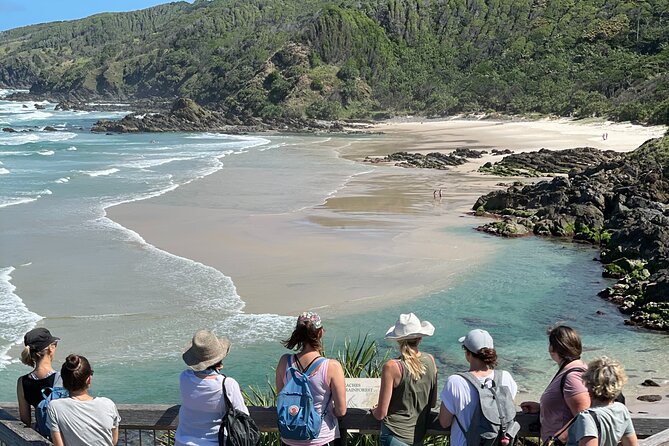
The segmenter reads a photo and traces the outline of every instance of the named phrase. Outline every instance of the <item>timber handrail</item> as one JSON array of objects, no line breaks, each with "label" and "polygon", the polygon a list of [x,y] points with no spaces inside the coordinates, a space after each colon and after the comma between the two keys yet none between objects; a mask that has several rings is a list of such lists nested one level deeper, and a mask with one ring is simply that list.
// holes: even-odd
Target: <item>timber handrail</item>
[{"label": "timber handrail", "polygon": [[[158,431],[175,430],[178,423],[179,405],[137,404],[117,404],[121,419],[121,430],[151,430]],[[16,403],[0,403],[0,444],[15,444],[46,445],[51,444],[30,429],[24,427],[18,419],[18,407]],[[640,438],[651,437],[639,442],[643,446],[657,446],[669,443],[669,415],[657,418],[633,416],[635,430]],[[366,409],[355,409],[349,408],[345,417],[340,418],[340,428],[341,432],[354,431],[365,434],[379,432],[380,424]],[[250,414],[262,432],[277,432],[277,421],[276,407],[249,407]],[[538,437],[538,415],[518,412],[517,420],[521,426],[519,437]],[[437,418],[437,412],[432,412],[432,421],[427,435],[448,435],[449,429],[440,428]],[[25,443],[7,440],[13,438],[25,438]]]}]

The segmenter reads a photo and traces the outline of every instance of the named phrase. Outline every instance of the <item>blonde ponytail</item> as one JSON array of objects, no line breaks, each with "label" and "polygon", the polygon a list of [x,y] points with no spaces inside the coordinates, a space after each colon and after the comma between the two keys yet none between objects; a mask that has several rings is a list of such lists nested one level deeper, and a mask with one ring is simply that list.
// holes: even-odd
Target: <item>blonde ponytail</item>
[{"label": "blonde ponytail", "polygon": [[403,340],[399,341],[400,352],[402,359],[406,365],[413,380],[419,380],[427,371],[425,365],[421,362],[416,350],[415,350],[421,338],[417,338],[419,339]]},{"label": "blonde ponytail", "polygon": [[21,362],[24,364],[32,367],[36,367],[47,354],[48,347],[38,352],[33,352],[29,346],[25,346],[21,353],[20,358]]},{"label": "blonde ponytail", "polygon": [[31,353],[31,350],[29,346],[25,346],[21,353],[20,358],[21,362],[26,365],[33,367],[35,367],[36,363],[35,359]]}]

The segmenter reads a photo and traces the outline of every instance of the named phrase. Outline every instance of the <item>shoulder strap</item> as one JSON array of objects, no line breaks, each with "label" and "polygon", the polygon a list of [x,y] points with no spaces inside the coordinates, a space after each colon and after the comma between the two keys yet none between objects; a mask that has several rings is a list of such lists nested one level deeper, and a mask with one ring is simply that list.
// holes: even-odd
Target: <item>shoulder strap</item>
[{"label": "shoulder strap", "polygon": [[569,374],[573,372],[578,372],[582,373],[586,371],[586,369],[582,367],[573,367],[575,368],[567,369],[565,372],[562,376],[560,383],[560,392],[564,400],[564,388],[566,380]]},{"label": "shoulder strap", "polygon": [[469,383],[478,391],[480,390],[482,386],[480,382],[474,375],[469,372],[458,372],[457,375],[462,377],[463,378]]},{"label": "shoulder strap", "polygon": [[306,369],[306,370],[303,374],[307,376],[309,376],[324,360],[325,362],[325,358],[319,356],[319,357],[314,358],[309,364]]},{"label": "shoulder strap", "polygon": [[225,383],[227,376],[223,375],[222,387],[222,391],[226,406],[226,410],[224,415],[230,412],[233,408],[232,409],[232,404],[227,394]]},{"label": "shoulder strap", "polygon": [[578,416],[578,413],[576,416],[572,417],[572,419],[564,426],[557,432],[552,436],[557,437],[558,437],[563,433],[568,430],[571,426],[576,420]]},{"label": "shoulder strap", "polygon": [[602,429],[600,421],[596,411],[588,409],[588,412],[592,417],[595,423],[598,434],[598,445],[601,444],[601,435]]}]

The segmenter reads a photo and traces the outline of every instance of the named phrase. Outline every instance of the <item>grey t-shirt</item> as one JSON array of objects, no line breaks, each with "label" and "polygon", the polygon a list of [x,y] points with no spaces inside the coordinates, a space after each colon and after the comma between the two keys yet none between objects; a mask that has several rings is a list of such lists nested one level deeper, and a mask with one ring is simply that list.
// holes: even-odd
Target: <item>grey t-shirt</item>
[{"label": "grey t-shirt", "polygon": [[[584,437],[597,437],[599,446],[616,446],[623,436],[631,434],[635,432],[629,411],[623,404],[616,402],[608,406],[590,408],[579,413],[573,425],[570,427],[567,446],[577,446],[579,441]],[[596,421],[595,416],[599,424],[599,429]]]},{"label": "grey t-shirt", "polygon": [[51,401],[47,408],[47,425],[52,432],[60,432],[65,444],[69,446],[113,446],[112,439],[112,430],[119,426],[120,418],[116,406],[109,398],[97,397],[91,400],[82,401],[71,398],[62,398]]}]

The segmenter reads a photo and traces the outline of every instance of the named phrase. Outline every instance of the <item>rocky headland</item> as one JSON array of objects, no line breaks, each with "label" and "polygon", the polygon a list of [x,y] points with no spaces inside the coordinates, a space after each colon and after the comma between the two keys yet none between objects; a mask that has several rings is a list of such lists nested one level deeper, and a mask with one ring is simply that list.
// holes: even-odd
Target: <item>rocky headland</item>
[{"label": "rocky headland", "polygon": [[308,132],[343,132],[345,127],[339,122],[331,122],[300,118],[264,120],[252,117],[244,119],[228,113],[204,108],[191,99],[181,98],[175,101],[170,111],[165,113],[132,113],[119,120],[100,120],[93,125],[91,131],[105,133],[166,132],[224,132],[230,134],[236,134],[250,132],[275,131]]},{"label": "rocky headland", "polygon": [[476,214],[497,217],[496,221],[480,226],[478,230],[502,236],[536,235],[558,237],[598,245],[601,252],[600,258],[604,266],[603,276],[620,279],[615,285],[600,292],[600,296],[618,305],[620,311],[630,316],[626,323],[657,330],[669,330],[669,170],[669,135],[661,138],[650,140],[632,152],[621,154],[586,148],[551,152],[546,151],[510,156],[492,166],[526,172],[527,176],[569,172],[549,180],[527,185],[517,182],[506,189],[492,192],[479,198],[473,207]]}]

